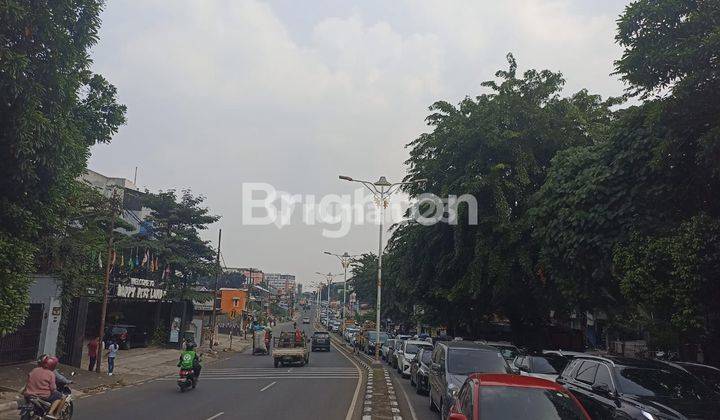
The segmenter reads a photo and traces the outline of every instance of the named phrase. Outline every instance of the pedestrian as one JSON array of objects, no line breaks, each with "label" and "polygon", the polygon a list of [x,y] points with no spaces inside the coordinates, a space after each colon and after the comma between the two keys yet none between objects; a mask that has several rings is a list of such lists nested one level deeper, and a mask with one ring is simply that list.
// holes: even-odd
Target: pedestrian
[{"label": "pedestrian", "polygon": [[112,338],[108,347],[108,375],[112,377],[114,369],[115,364],[115,360],[119,347]]},{"label": "pedestrian", "polygon": [[99,343],[99,337],[94,337],[87,344],[89,360],[89,364],[88,371],[94,371],[97,359],[97,354]]}]

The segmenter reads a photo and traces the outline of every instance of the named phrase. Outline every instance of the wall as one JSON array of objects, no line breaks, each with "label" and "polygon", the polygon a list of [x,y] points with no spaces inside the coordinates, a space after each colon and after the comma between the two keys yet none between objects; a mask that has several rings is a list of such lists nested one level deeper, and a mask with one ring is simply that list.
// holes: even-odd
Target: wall
[{"label": "wall", "polygon": [[[248,291],[236,289],[220,289],[221,298],[220,309],[223,314],[230,314],[234,309],[237,316],[241,316],[242,313],[246,308],[248,297]],[[234,307],[233,302],[233,298],[238,298],[238,305]]]},{"label": "wall", "polygon": [[37,355],[46,354],[56,354],[56,350],[57,340],[62,312],[62,306],[60,298],[61,290],[60,285],[56,278],[52,276],[42,275],[33,275],[34,280],[29,289],[30,299],[31,304],[43,304],[43,317]]}]

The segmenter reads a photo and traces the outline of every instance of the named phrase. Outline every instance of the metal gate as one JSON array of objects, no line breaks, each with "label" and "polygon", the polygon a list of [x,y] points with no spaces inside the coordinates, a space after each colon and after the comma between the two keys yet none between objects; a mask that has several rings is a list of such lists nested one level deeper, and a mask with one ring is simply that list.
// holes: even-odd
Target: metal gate
[{"label": "metal gate", "polygon": [[10,334],[0,337],[0,365],[5,365],[19,363],[34,360],[37,356],[38,349],[43,317],[43,304],[31,304],[24,324],[16,331]]}]

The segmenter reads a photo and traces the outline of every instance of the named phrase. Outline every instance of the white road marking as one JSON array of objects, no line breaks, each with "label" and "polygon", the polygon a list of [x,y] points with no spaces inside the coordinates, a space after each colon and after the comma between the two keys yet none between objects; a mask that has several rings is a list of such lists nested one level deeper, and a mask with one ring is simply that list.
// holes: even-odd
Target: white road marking
[{"label": "white road marking", "polygon": [[213,420],[223,415],[224,413],[225,412],[220,412],[206,419],[207,420]]},{"label": "white road marking", "polygon": [[262,392],[268,389],[277,383],[275,382],[273,382],[261,389],[260,390],[259,392]]},{"label": "white road marking", "polygon": [[343,351],[339,349],[337,345],[331,341],[331,345],[335,347],[337,351],[345,357],[349,361],[354,365],[357,370],[358,378],[356,387],[355,392],[347,413],[345,420],[352,420],[355,407],[357,403],[358,397],[360,394],[362,382],[362,371],[356,362]]},{"label": "white road marking", "polygon": [[289,368],[287,372],[290,373],[292,372],[293,368],[290,368],[290,370]]},{"label": "white road marking", "polygon": [[404,398],[409,408],[411,416],[413,420],[417,420],[416,414],[414,410],[413,406],[402,384],[399,384],[399,388],[400,388]]}]

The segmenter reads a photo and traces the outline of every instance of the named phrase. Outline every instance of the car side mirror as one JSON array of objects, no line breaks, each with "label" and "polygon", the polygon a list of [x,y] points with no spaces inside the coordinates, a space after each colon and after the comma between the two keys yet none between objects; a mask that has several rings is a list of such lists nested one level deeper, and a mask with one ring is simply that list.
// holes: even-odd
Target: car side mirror
[{"label": "car side mirror", "polygon": [[466,416],[462,414],[458,413],[450,413],[449,417],[447,418],[450,420],[467,420]]}]

